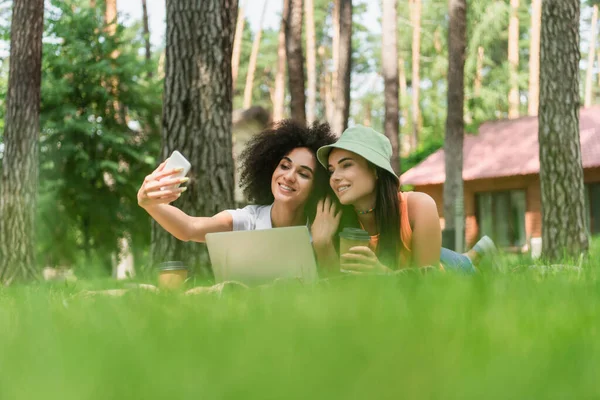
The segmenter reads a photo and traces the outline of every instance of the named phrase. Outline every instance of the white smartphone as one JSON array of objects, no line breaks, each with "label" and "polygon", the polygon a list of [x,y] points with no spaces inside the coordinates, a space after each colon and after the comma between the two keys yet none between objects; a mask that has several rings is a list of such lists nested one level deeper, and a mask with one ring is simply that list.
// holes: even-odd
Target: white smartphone
[{"label": "white smartphone", "polygon": [[[167,171],[178,168],[184,168],[181,172],[171,175],[161,179],[162,180],[169,180],[175,178],[181,178],[185,177],[191,168],[191,164],[179,151],[175,150],[170,156],[163,170],[163,171]],[[164,189],[173,189],[179,187],[179,184],[177,184]]]}]

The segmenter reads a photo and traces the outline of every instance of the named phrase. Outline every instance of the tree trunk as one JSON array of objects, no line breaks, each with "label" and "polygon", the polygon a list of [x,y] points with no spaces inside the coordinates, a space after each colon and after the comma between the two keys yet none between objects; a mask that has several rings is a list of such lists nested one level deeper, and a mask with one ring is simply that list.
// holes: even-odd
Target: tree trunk
[{"label": "tree trunk", "polygon": [[110,35],[114,35],[116,31],[117,5],[116,0],[105,0],[106,5],[105,12],[105,22],[109,25],[107,28]]},{"label": "tree trunk", "polygon": [[531,30],[530,49],[529,70],[528,111],[528,116],[535,116],[538,114],[539,102],[539,89],[540,49],[541,17],[542,0],[533,0],[532,3]]},{"label": "tree trunk", "polygon": [[38,143],[40,128],[40,105],[42,41],[44,4],[43,0],[15,0],[13,4],[11,32],[8,89],[6,97],[6,112],[3,138],[5,147],[2,162],[2,175],[0,181],[0,283],[8,284],[14,280],[23,281],[35,277],[35,250],[34,241],[38,175]]},{"label": "tree trunk", "polygon": [[132,278],[136,275],[135,271],[134,260],[134,256],[131,247],[131,240],[127,235],[119,240],[119,250],[117,256],[115,257],[113,270],[112,275],[113,278],[119,280]]},{"label": "tree trunk", "polygon": [[[150,38],[149,23],[149,19],[147,9],[147,5],[146,0],[142,0],[142,8],[143,14],[142,18],[143,22],[143,28],[145,47],[145,57],[148,62],[151,58],[151,45]],[[152,73],[150,72],[148,77],[152,77]]]},{"label": "tree trunk", "polygon": [[370,99],[368,99],[363,101],[364,106],[363,125],[369,127],[371,127],[372,123],[372,103]]},{"label": "tree trunk", "polygon": [[477,60],[476,73],[474,85],[474,94],[477,99],[481,94],[483,75],[484,51],[484,47],[478,46],[478,55]]},{"label": "tree trunk", "polygon": [[236,28],[234,40],[232,59],[232,87],[235,92],[235,88],[238,76],[240,59],[241,55],[241,47],[243,36],[244,27],[245,21],[245,13],[244,15],[245,0],[244,3],[240,6],[236,22]]},{"label": "tree trunk", "polygon": [[[408,95],[407,92],[407,85],[406,72],[404,63],[405,63],[404,59],[400,58],[398,62],[399,68],[399,83],[400,97],[401,103],[404,103]],[[404,108],[403,110],[403,116],[404,114]]]},{"label": "tree trunk", "polygon": [[[116,32],[117,28],[117,0],[105,0],[105,14],[106,32],[109,36],[113,36]],[[109,92],[111,92],[114,99],[110,105],[114,111],[115,120],[119,122],[125,121],[125,116],[118,100],[116,100],[118,97],[119,83],[117,77],[110,77],[109,82],[105,84]],[[119,50],[115,50],[110,55],[111,59],[116,59],[119,55]]]},{"label": "tree trunk", "polygon": [[291,101],[290,99],[291,118],[303,124],[306,123],[306,116],[305,105],[306,101],[305,96],[304,61],[302,46],[302,35],[303,5],[302,0],[289,0],[289,6],[285,15],[284,20],[286,28],[286,52],[288,68],[288,78]]},{"label": "tree trunk", "polygon": [[[286,63],[286,38],[284,18],[282,17],[281,25],[278,37],[278,61],[275,79],[275,86],[273,98],[273,121],[276,122],[284,118],[285,83]],[[289,0],[284,0],[283,11],[283,16],[287,14],[289,7]]]},{"label": "tree trunk", "polygon": [[[119,239],[119,251],[115,253],[112,257],[115,261],[112,265],[112,276],[115,277],[119,276],[119,271],[126,270],[130,271],[130,275],[134,273],[133,255],[131,252],[131,238],[128,232],[123,237]],[[105,17],[105,22],[108,26],[106,31],[108,35],[115,35],[117,28],[117,0],[106,0]],[[151,56],[150,51],[150,41],[146,0],[142,0],[143,22],[143,26],[146,56],[146,60],[150,60]],[[114,99],[112,106],[115,116],[115,120],[123,123],[127,121],[126,111],[118,101]],[[108,88],[117,98],[119,89],[119,83],[117,77],[110,77]],[[86,243],[86,253],[87,261],[90,262],[92,244],[88,236]],[[120,53],[117,51],[113,51],[110,58],[115,59]],[[86,229],[89,233],[90,222],[86,221],[88,225]],[[152,77],[152,72],[148,71],[148,77]]]},{"label": "tree trunk", "polygon": [[[600,71],[597,75],[597,85],[599,88],[600,90]],[[597,54],[597,59],[600,67],[600,51],[598,51]]]},{"label": "tree trunk", "polygon": [[337,70],[337,75],[336,92],[334,92],[334,111],[332,125],[332,129],[336,134],[340,134],[346,129],[349,117],[350,95],[351,65],[351,61],[352,45],[351,41],[352,35],[352,0],[340,0],[339,5],[340,19],[339,52],[339,62]]},{"label": "tree trunk", "polygon": [[254,76],[256,67],[257,59],[259,51],[260,46],[260,42],[262,34],[262,28],[267,7],[268,3],[268,0],[264,0],[262,12],[259,24],[259,27],[254,40],[250,58],[249,63],[246,80],[246,84],[244,90],[244,97],[243,108],[246,109],[250,108],[252,103],[252,96]]},{"label": "tree trunk", "polygon": [[[593,95],[593,76],[594,70],[595,48],[597,36],[596,30],[598,17],[598,6],[594,4],[593,9],[593,13],[589,41],[588,61],[587,66],[585,88],[585,94],[584,107],[589,107],[592,105]],[[600,66],[600,60],[599,63]]]},{"label": "tree trunk", "polygon": [[519,117],[519,93],[518,78],[519,56],[519,21],[518,16],[519,0],[510,0],[511,9],[510,14],[508,47],[509,69],[510,90],[509,93],[509,111],[508,115],[510,119]]},{"label": "tree trunk", "polygon": [[332,30],[332,60],[331,83],[331,117],[329,120],[330,124],[333,122],[333,111],[335,99],[335,95],[337,92],[338,75],[340,51],[340,0],[333,0]]},{"label": "tree trunk", "polygon": [[[599,73],[597,75],[597,84],[600,89],[600,70]],[[599,65],[599,69],[600,67],[600,51],[598,51],[597,54],[597,58]]]},{"label": "tree trunk", "polygon": [[[461,223],[464,219],[463,196],[463,180],[462,176],[463,164],[464,118],[464,69],[466,54],[466,35],[467,5],[466,0],[449,0],[449,18],[448,41],[449,52],[448,67],[447,116],[444,148],[445,160],[445,171],[446,177],[443,191],[444,207],[445,231],[455,232],[456,238],[463,237]],[[463,250],[457,248],[455,243],[456,252]]]},{"label": "tree trunk", "polygon": [[438,25],[434,33],[434,47],[436,51],[437,54],[441,54],[443,49],[442,46],[441,29]]},{"label": "tree trunk", "polygon": [[306,21],[307,62],[307,109],[306,113],[307,117],[307,123],[310,124],[316,120],[316,105],[317,83],[316,56],[316,42],[313,0],[304,0]]},{"label": "tree trunk", "polygon": [[579,134],[579,111],[580,107],[579,84],[579,30],[580,4],[579,0],[543,0],[542,5],[542,13],[539,128],[539,151],[542,206],[542,253],[546,259],[559,261],[566,255],[575,257],[588,249],[588,240],[585,224],[585,209],[583,175]]},{"label": "tree trunk", "polygon": [[382,31],[382,49],[386,49],[382,53],[382,69],[384,81],[384,93],[385,109],[384,132],[386,136],[390,141],[392,146],[392,156],[391,163],[394,170],[399,176],[400,172],[399,143],[399,77],[398,62],[397,39],[397,0],[383,0]]},{"label": "tree trunk", "polygon": [[[324,106],[326,119],[330,124],[333,120],[334,108],[332,88],[332,73],[327,72],[324,68],[324,76],[322,76],[322,90],[321,90]],[[333,132],[340,136],[340,133]]]},{"label": "tree trunk", "polygon": [[408,156],[412,150],[412,140],[404,140],[406,139],[405,135],[409,135],[409,139],[412,136],[406,128],[408,127],[410,122],[408,101],[406,72],[403,58],[400,58],[398,62],[399,66],[399,79],[400,101],[400,107],[405,128],[400,127],[400,137],[403,138],[400,142],[401,144],[399,145],[402,156]]},{"label": "tree trunk", "polygon": [[411,0],[411,21],[413,29],[412,42],[412,105],[411,109],[412,121],[412,148],[415,149],[418,147],[419,139],[419,127],[420,111],[419,107],[420,101],[420,53],[421,31],[421,11],[422,7],[421,0]]},{"label": "tree trunk", "polygon": [[[237,0],[169,0],[167,4],[166,66],[162,126],[162,143],[161,158],[165,159],[176,149],[182,152],[191,163],[190,182],[185,195],[174,204],[191,216],[210,216],[234,205],[234,181],[231,128],[232,120],[232,76],[231,71],[232,48],[237,10]],[[154,263],[166,261],[184,261],[191,269],[208,265],[208,259],[204,245],[192,242],[188,243],[177,240],[157,224],[153,222],[152,241],[152,259]]]}]

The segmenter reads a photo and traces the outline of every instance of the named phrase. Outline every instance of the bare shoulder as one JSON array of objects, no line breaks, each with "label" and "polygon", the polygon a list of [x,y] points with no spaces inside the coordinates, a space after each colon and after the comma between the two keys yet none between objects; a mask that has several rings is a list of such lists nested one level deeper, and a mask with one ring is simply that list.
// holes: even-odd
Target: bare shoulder
[{"label": "bare shoulder", "polygon": [[437,211],[437,207],[435,202],[432,197],[425,193],[419,192],[406,192],[409,210],[414,208],[421,209],[431,209],[432,207]]},{"label": "bare shoulder", "polygon": [[439,217],[436,204],[432,197],[425,193],[419,192],[407,192],[406,194],[408,205],[408,215],[412,226],[414,226],[416,221],[421,220],[424,218],[429,219],[434,218],[439,219]]},{"label": "bare shoulder", "polygon": [[440,259],[441,239],[441,228],[436,203],[430,196],[424,193],[414,192],[407,193],[408,211],[410,222],[413,232],[412,240],[413,262],[419,267],[438,264]]}]

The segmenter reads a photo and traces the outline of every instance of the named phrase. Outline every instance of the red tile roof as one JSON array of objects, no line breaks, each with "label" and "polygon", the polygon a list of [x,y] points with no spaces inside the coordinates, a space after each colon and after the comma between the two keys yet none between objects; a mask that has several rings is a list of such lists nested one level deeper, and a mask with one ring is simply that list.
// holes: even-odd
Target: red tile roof
[{"label": "red tile roof", "polygon": [[[463,150],[463,179],[467,181],[479,179],[520,175],[539,174],[538,117],[524,117],[517,119],[483,123],[479,130],[479,135],[465,135]],[[580,138],[583,168],[600,167],[600,106],[593,106],[580,111]],[[444,150],[440,149],[416,166],[404,173],[401,177],[401,184],[420,185],[442,184],[445,180],[444,161]]]}]

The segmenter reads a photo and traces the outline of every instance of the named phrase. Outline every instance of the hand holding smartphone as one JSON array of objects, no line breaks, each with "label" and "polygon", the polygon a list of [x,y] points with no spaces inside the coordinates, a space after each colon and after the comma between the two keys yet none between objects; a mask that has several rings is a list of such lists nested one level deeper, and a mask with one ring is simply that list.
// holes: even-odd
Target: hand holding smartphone
[{"label": "hand holding smartphone", "polygon": [[[168,180],[176,178],[181,178],[185,177],[190,170],[191,166],[190,162],[178,151],[174,150],[170,156],[163,170],[164,172],[179,168],[183,169],[179,172],[168,176],[161,179],[161,180]],[[173,189],[179,187],[179,184],[162,189]]]}]

